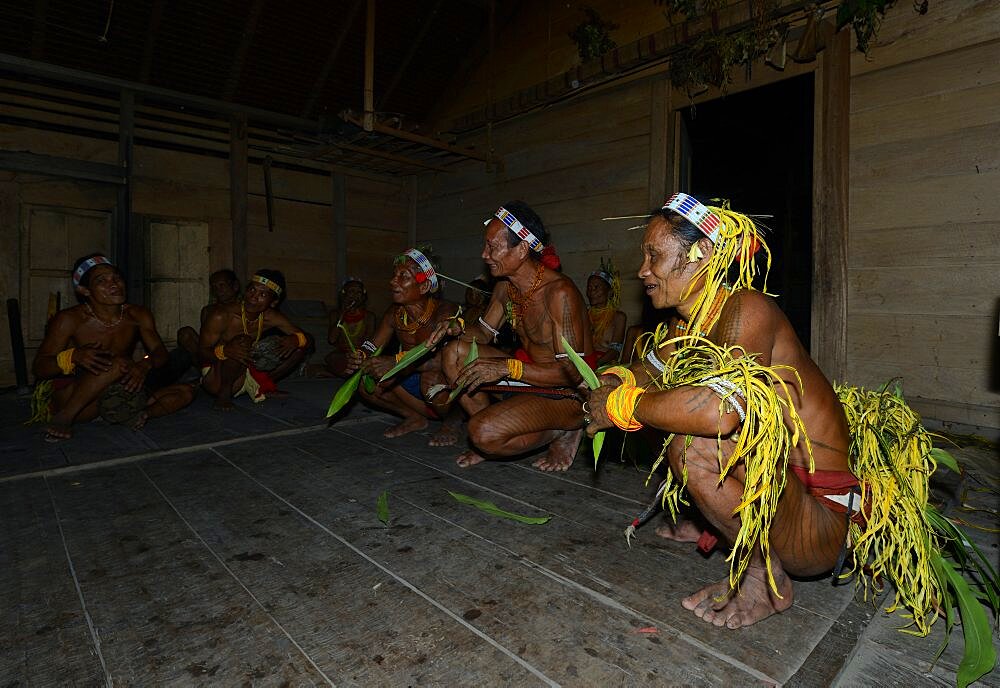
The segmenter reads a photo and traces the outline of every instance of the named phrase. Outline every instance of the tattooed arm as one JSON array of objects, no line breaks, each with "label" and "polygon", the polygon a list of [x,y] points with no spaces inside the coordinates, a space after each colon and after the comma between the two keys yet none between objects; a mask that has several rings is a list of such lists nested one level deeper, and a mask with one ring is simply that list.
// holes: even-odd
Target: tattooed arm
[{"label": "tattooed arm", "polygon": [[[661,391],[649,391],[641,397],[636,407],[635,418],[643,424],[669,432],[707,437],[727,436],[738,428],[741,419],[736,411],[728,410],[720,416],[720,397],[711,389],[704,387],[683,386]],[[763,295],[755,292],[737,292],[729,298],[710,337],[714,343],[727,346],[740,346],[748,353],[756,353],[761,364],[770,365],[776,330],[779,324],[777,307]],[[604,410],[607,394],[618,385],[618,380],[605,375],[601,381],[609,384],[591,395],[594,422],[591,427],[596,430],[609,426]]]}]

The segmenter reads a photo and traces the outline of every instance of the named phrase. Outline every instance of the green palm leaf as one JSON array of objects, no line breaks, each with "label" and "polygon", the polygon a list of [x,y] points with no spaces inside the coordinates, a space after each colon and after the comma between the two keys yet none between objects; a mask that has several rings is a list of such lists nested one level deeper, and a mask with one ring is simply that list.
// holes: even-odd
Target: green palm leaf
[{"label": "green palm leaf", "polygon": [[[573,362],[578,372],[587,384],[590,389],[597,389],[600,385],[599,379],[595,373],[563,336],[561,340],[564,352],[568,355],[569,359]],[[593,454],[596,467],[605,437],[605,431],[596,432],[592,441]]]},{"label": "green palm leaf", "polygon": [[464,504],[472,506],[486,513],[493,515],[527,524],[539,525],[547,523],[551,518],[551,516],[539,517],[534,517],[518,514],[501,509],[491,502],[477,499],[463,494],[448,491],[451,496],[457,501]]}]

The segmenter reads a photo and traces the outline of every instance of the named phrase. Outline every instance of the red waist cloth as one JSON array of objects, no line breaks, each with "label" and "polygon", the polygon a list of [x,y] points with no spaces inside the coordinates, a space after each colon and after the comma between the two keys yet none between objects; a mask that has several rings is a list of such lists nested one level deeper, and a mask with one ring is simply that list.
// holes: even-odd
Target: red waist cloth
[{"label": "red waist cloth", "polygon": [[277,390],[277,386],[266,372],[258,370],[251,365],[247,369],[249,373],[258,384],[260,393],[265,395],[273,392]]},{"label": "red waist cloth", "polygon": [[[832,511],[843,514],[847,513],[847,507],[840,503],[826,498],[827,495],[845,495],[857,490],[860,484],[857,478],[848,471],[815,470],[812,474],[806,468],[796,465],[790,467],[812,496],[820,503]],[[866,515],[870,513],[870,504],[861,505],[859,495],[855,501],[855,508],[860,510],[852,514],[851,519],[857,523],[863,523]]]},{"label": "red waist cloth", "polygon": [[[517,348],[514,353],[515,358],[525,363],[532,363],[534,362],[529,353],[524,348]],[[598,351],[593,353],[582,356],[585,361],[591,368],[596,370],[599,355]]]}]

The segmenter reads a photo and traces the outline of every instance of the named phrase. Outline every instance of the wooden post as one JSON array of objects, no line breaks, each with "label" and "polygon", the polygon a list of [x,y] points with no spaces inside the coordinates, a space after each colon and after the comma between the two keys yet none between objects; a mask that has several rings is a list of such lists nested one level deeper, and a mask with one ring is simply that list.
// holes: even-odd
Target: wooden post
[{"label": "wooden post", "polygon": [[407,242],[408,246],[416,246],[417,242],[417,201],[418,179],[416,175],[410,175],[408,184],[409,192],[408,233]]},{"label": "wooden post", "polygon": [[815,79],[815,106],[813,204],[813,231],[812,235],[813,263],[811,334],[811,355],[830,380],[844,381],[847,371],[847,257],[849,205],[849,143],[851,34],[848,27],[833,36],[821,53]]},{"label": "wooden post", "polygon": [[367,0],[367,10],[365,56],[364,95],[364,124],[363,128],[367,131],[372,131],[374,127],[374,52],[375,30],[375,0]]},{"label": "wooden post", "polygon": [[663,77],[651,81],[650,100],[650,151],[648,197],[648,208],[661,206],[673,188],[674,146],[674,128],[675,116],[672,108],[671,95],[671,85],[667,77]]},{"label": "wooden post", "polygon": [[346,214],[346,186],[344,174],[337,172],[332,172],[332,199],[331,199],[335,256],[335,272],[334,291],[337,292],[337,287],[347,276],[347,237]]},{"label": "wooden post", "polygon": [[247,249],[248,237],[247,225],[248,181],[247,118],[246,114],[236,114],[231,117],[230,128],[230,185],[233,269],[242,284],[248,277],[248,253]]},{"label": "wooden post", "polygon": [[144,303],[143,282],[143,243],[134,239],[132,228],[132,181],[134,118],[135,94],[129,90],[122,90],[120,96],[118,163],[124,175],[125,183],[118,186],[116,199],[115,220],[114,256],[117,264],[127,277],[127,293],[130,301]]}]

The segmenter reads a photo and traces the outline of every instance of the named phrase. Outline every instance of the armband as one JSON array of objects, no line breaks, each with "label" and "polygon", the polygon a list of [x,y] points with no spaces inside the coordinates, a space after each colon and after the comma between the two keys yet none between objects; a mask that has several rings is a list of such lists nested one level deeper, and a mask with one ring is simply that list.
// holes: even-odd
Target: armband
[{"label": "armband", "polygon": [[75,364],[72,360],[72,358],[75,348],[69,348],[59,353],[56,357],[57,365],[64,375],[72,375],[75,369]]},{"label": "armband", "polygon": [[294,335],[298,341],[298,348],[305,348],[308,344],[308,339],[303,332],[299,331],[294,333]]},{"label": "armband", "polygon": [[641,396],[646,391],[642,388],[634,386],[627,383],[623,383],[609,394],[606,401],[606,409],[608,417],[616,427],[627,432],[638,430],[644,425],[635,419],[636,407]]},{"label": "armband", "polygon": [[646,359],[658,372],[663,373],[665,369],[665,365],[659,358],[656,354],[655,348],[649,351],[646,356]]},{"label": "armband", "polygon": [[522,360],[509,358],[505,360],[509,372],[508,377],[513,380],[520,380],[523,375],[523,364]]},{"label": "armband", "polygon": [[483,317],[480,317],[478,321],[481,326],[487,331],[491,333],[494,340],[498,338],[499,334],[499,330],[495,329],[486,322]]},{"label": "armband", "polygon": [[734,397],[745,399],[743,391],[734,383],[719,377],[714,377],[706,380],[706,385],[722,399],[725,401],[730,411],[738,414],[741,421],[745,421],[746,413],[744,409]]},{"label": "armband", "polygon": [[227,360],[227,357],[224,352],[225,343],[220,343],[214,347],[213,352],[217,360],[222,361]]},{"label": "armband", "polygon": [[617,352],[620,354],[623,348],[623,342],[612,342],[608,344],[608,348]]},{"label": "armband", "polygon": [[371,341],[366,339],[359,347],[362,352],[367,356],[374,355],[377,350],[377,346]]}]

